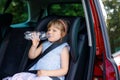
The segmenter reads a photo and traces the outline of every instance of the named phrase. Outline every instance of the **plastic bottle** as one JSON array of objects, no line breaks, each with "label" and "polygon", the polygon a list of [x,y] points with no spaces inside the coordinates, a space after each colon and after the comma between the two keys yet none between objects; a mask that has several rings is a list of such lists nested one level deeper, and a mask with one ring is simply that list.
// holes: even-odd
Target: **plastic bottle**
[{"label": "plastic bottle", "polygon": [[[44,40],[48,38],[49,36],[45,33],[47,32],[41,31],[40,32],[36,32],[36,35],[38,35],[40,39],[40,40]],[[32,38],[33,31],[27,31],[23,34],[25,35],[24,38],[28,40],[31,40]],[[34,32],[35,32],[35,31],[34,30]]]}]

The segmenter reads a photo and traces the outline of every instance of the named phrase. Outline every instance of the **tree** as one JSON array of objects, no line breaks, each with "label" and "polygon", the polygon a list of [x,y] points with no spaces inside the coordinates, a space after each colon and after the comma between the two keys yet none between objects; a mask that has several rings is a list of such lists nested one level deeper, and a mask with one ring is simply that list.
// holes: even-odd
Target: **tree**
[{"label": "tree", "polygon": [[108,27],[107,28],[109,33],[111,46],[112,52],[112,53],[118,50],[119,48],[120,50],[120,35],[119,37],[120,31],[120,3],[117,2],[117,0],[105,0],[104,2],[106,11],[107,13],[107,25]]},{"label": "tree", "polygon": [[[7,10],[6,9],[6,13],[11,13],[13,16],[13,22],[12,20],[13,24],[21,22],[26,21],[27,18],[28,20],[27,16],[28,18],[27,9],[24,9],[28,7],[26,7],[27,5],[28,4],[24,4],[26,3],[21,0],[12,0],[12,1],[9,6]],[[4,8],[5,4],[7,0],[0,0],[0,12],[2,15]]]}]

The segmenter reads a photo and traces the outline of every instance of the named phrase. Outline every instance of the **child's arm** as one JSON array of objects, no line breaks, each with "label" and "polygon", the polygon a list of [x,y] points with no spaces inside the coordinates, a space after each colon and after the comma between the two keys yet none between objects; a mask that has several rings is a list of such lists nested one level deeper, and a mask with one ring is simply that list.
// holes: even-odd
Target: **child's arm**
[{"label": "child's arm", "polygon": [[32,45],[29,51],[28,57],[31,59],[35,59],[39,54],[40,56],[40,54],[42,50],[42,43],[38,48],[38,45],[40,41],[38,34],[37,36],[35,31],[34,33],[33,31],[32,38]]},{"label": "child's arm", "polygon": [[68,71],[69,61],[69,51],[67,47],[64,47],[61,55],[61,69],[55,70],[39,70],[37,73],[38,76],[61,76],[66,75]]},{"label": "child's arm", "polygon": [[39,54],[40,56],[40,54],[42,50],[42,43],[37,49],[37,46],[34,46],[32,45],[29,51],[28,57],[31,59],[35,59]]}]

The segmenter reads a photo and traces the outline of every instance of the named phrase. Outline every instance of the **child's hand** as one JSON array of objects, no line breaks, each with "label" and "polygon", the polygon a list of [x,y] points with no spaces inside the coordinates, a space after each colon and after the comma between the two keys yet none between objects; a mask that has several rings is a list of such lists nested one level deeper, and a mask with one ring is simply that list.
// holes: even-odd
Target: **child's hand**
[{"label": "child's hand", "polygon": [[39,33],[35,32],[33,32],[32,35],[32,40],[31,38],[33,46],[38,46],[40,40],[39,37]]},{"label": "child's hand", "polygon": [[37,76],[45,76],[44,73],[44,71],[42,70],[38,70],[37,72]]}]

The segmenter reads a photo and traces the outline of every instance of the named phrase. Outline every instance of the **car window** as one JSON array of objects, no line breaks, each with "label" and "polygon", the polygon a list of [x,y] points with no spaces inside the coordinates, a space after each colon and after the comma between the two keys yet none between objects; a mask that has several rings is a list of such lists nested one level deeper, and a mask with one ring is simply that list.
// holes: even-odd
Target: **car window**
[{"label": "car window", "polygon": [[104,15],[106,12],[106,18],[105,16],[106,20],[106,23],[109,36],[111,48],[112,53],[114,53],[120,50],[120,0],[102,0],[104,7],[103,7],[105,11]]},{"label": "car window", "polygon": [[3,13],[4,6],[5,4],[5,0],[0,0],[0,13]]},{"label": "car window", "polygon": [[84,16],[84,13],[82,4],[74,3],[69,4],[71,3],[67,4],[69,3],[64,4],[66,3],[62,4],[54,4],[50,5],[48,11],[49,9],[48,14],[51,15],[56,15],[69,16]]},{"label": "car window", "polygon": [[[13,21],[12,22],[13,24],[23,22],[27,20],[28,18],[27,7],[27,3],[25,1],[21,0],[12,0],[12,1],[7,9],[5,13],[11,13],[13,16]],[[6,1],[7,0],[0,0],[0,13],[2,13],[3,12]]]}]

